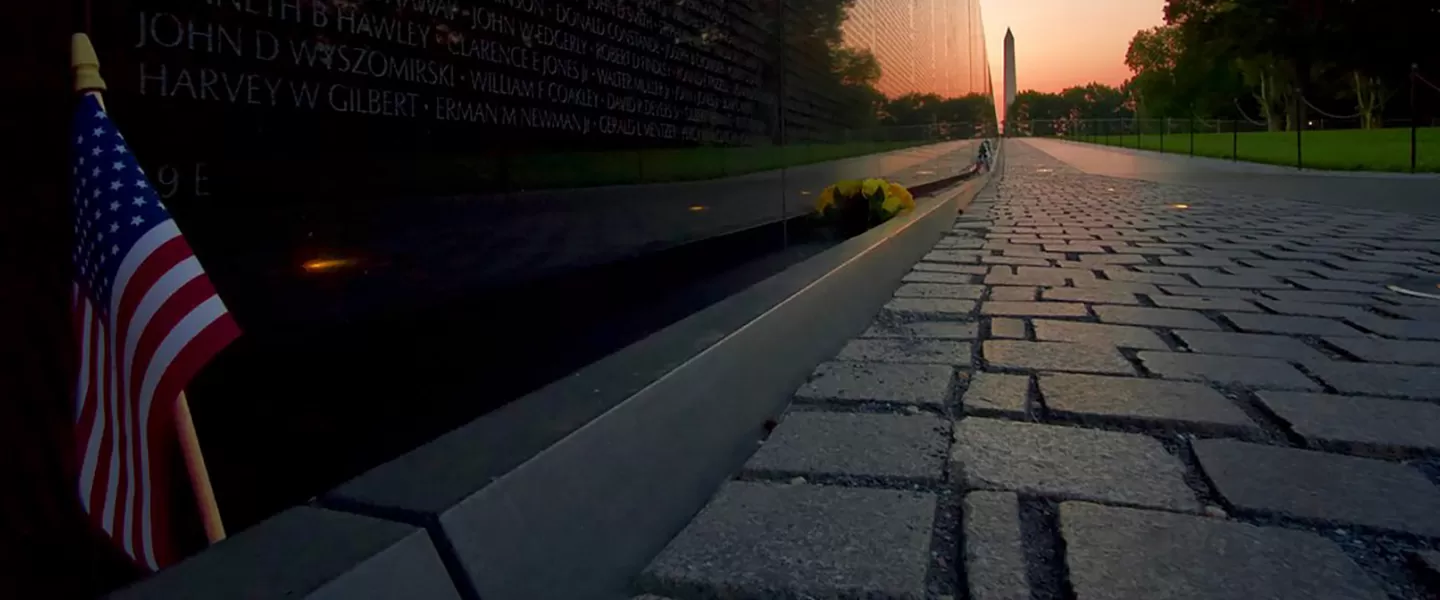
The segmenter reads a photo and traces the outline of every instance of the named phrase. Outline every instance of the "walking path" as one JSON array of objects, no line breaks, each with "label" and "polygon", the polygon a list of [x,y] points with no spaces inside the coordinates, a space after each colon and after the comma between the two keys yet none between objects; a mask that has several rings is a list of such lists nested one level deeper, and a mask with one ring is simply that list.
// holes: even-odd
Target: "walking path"
[{"label": "walking path", "polygon": [[1440,218],[1208,192],[1200,188],[1085,174],[1026,142],[1008,142],[1004,171],[908,276],[870,329],[817,369],[768,441],[639,577],[639,590],[669,598],[783,598],[1162,599],[1166,598],[1367,599],[1432,597],[1440,558],[1440,303],[1392,294],[1379,283],[1395,277],[1440,273]]}]

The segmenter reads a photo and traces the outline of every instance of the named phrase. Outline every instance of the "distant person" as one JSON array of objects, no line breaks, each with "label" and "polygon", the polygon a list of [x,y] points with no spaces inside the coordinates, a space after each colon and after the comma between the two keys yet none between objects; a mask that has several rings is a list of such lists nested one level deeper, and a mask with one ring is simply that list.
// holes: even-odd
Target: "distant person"
[{"label": "distant person", "polygon": [[989,139],[982,141],[978,151],[977,164],[979,164],[983,172],[987,172],[991,169],[992,155],[992,150]]}]

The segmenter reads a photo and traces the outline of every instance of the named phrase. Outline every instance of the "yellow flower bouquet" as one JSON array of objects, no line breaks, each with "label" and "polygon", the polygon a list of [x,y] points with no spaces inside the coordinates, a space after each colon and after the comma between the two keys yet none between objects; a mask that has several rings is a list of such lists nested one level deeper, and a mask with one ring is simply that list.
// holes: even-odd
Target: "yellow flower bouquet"
[{"label": "yellow flower bouquet", "polygon": [[896,215],[915,207],[915,202],[911,193],[902,185],[876,178],[860,180],[844,180],[824,189],[816,200],[815,209],[818,217],[835,225],[846,234],[853,235],[888,220]]}]

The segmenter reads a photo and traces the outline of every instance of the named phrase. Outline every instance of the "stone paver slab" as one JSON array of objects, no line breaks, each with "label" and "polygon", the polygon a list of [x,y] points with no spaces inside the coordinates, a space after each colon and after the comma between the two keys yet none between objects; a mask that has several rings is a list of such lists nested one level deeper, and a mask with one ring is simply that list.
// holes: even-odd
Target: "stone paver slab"
[{"label": "stone paver slab", "polygon": [[837,356],[837,360],[875,362],[929,363],[965,366],[970,365],[971,347],[970,343],[948,340],[897,338],[859,338],[847,343]]},{"label": "stone paver slab", "polygon": [[1273,358],[1302,362],[1329,359],[1323,354],[1297,338],[1277,335],[1224,332],[1195,331],[1176,331],[1175,335],[1189,348],[1195,353]]},{"label": "stone paver slab", "polygon": [[873,597],[919,599],[925,597],[925,577],[930,555],[929,547],[936,501],[934,494],[908,491],[732,482],[726,484],[706,508],[643,571],[639,580],[644,591],[686,597]]},{"label": "stone paver slab", "polygon": [[1364,336],[1365,334],[1337,320],[1318,317],[1292,316],[1230,312],[1223,315],[1242,331],[1265,333],[1276,333],[1296,335]]},{"label": "stone paver slab", "polygon": [[962,406],[967,414],[992,415],[996,414],[1019,417],[1026,415],[1026,408],[1030,387],[1030,376],[981,372],[973,376],[962,398]]},{"label": "stone paver slab", "polygon": [[950,367],[939,365],[917,365],[841,362],[831,362],[820,365],[807,383],[796,393],[800,399],[846,402],[889,402],[906,404],[940,406],[950,397],[955,371]]},{"label": "stone paver slab", "polygon": [[1230,298],[1191,296],[1152,295],[1150,298],[1158,307],[1167,308],[1195,310],[1230,311],[1246,311],[1257,312],[1261,310],[1258,306],[1245,300],[1237,298]]},{"label": "stone paver slab", "polygon": [[1440,340],[1440,323],[1425,322],[1399,319],[1389,319],[1376,316],[1346,318],[1349,322],[1365,330],[1389,337],[1404,339],[1431,340]]},{"label": "stone paver slab", "polygon": [[1092,308],[1102,322],[1183,329],[1199,329],[1216,330],[1220,329],[1219,325],[1198,312],[1176,309],[1104,305],[1097,305]]},{"label": "stone paver slab", "polygon": [[1085,304],[1060,302],[1022,302],[1000,301],[986,301],[981,306],[981,315],[994,316],[1064,317],[1083,317],[1090,316]]},{"label": "stone paver slab", "polygon": [[1026,326],[1023,320],[1011,318],[995,318],[990,320],[990,336],[996,338],[1022,339],[1026,337]]},{"label": "stone paver slab", "polygon": [[933,250],[925,255],[922,259],[923,262],[930,263],[978,264],[984,252],[959,250]]},{"label": "stone paver slab", "polygon": [[964,299],[980,299],[986,287],[979,285],[968,285],[929,283],[908,283],[903,285],[894,293],[897,298]]},{"label": "stone paver slab", "polygon": [[985,267],[976,265],[961,265],[949,263],[942,263],[920,262],[913,266],[913,271],[926,272],[935,272],[959,274],[979,275],[983,275],[989,270]]},{"label": "stone paver slab", "polygon": [[1340,318],[1344,317],[1361,316],[1368,314],[1358,306],[1339,304],[1267,300],[1259,303],[1271,311],[1284,315]]},{"label": "stone paver slab", "polygon": [[1038,377],[1039,387],[1047,409],[1060,415],[1083,418],[1092,417],[1150,425],[1177,426],[1193,429],[1224,432],[1259,433],[1259,428],[1236,405],[1216,390],[1193,382],[1067,374],[1043,374]]},{"label": "stone paver slab", "polygon": [[977,304],[974,300],[940,299],[913,298],[894,298],[884,306],[884,310],[901,315],[914,317],[929,318],[964,318],[969,316],[976,310]]},{"label": "stone paver slab", "polygon": [[965,574],[971,600],[1030,600],[1032,594],[1028,580],[1024,545],[1019,517],[1018,497],[1015,493],[978,491],[966,494],[963,505],[964,551]]},{"label": "stone paver slab", "polygon": [[1169,294],[1184,296],[1195,296],[1219,298],[1259,299],[1264,297],[1254,291],[1224,288],[1208,288],[1173,286],[1162,286],[1163,290]]},{"label": "stone paver slab", "polygon": [[1373,362],[1425,365],[1440,365],[1440,342],[1430,341],[1392,340],[1369,338],[1345,337],[1332,337],[1325,341],[1364,361]]},{"label": "stone paver slab", "polygon": [[1312,521],[1342,525],[1358,525],[1430,536],[1440,536],[1440,490],[1415,469],[1400,464],[1374,459],[1216,439],[1194,441],[1194,450],[1204,472],[1227,502],[1243,510],[1276,514]]},{"label": "stone paver slab", "polygon": [[997,286],[990,288],[988,299],[990,301],[1019,302],[1028,302],[1035,301],[1039,290],[1037,287]]},{"label": "stone paver slab", "polygon": [[1049,288],[1042,291],[1042,299],[1050,301],[1057,301],[1080,302],[1110,304],[1139,305],[1139,301],[1135,294],[1127,291],[1098,288]]},{"label": "stone paver slab", "polygon": [[1426,402],[1307,393],[1263,391],[1257,393],[1258,398],[1273,413],[1288,423],[1294,431],[1316,446],[1354,446],[1373,451],[1420,449],[1440,452],[1440,405]]},{"label": "stone paver slab", "polygon": [[1068,321],[1037,320],[1033,322],[1037,339],[1043,341],[1067,342],[1091,345],[1143,349],[1168,350],[1169,346],[1153,331],[1140,327]]},{"label": "stone paver slab", "polygon": [[1336,361],[1326,361],[1307,364],[1307,368],[1323,381],[1341,392],[1349,393],[1420,398],[1440,398],[1440,367],[1399,365],[1372,363],[1356,363]]},{"label": "stone paver slab", "polygon": [[1333,543],[1313,533],[1160,512],[1101,506],[1087,503],[1067,502],[1060,504],[1060,521],[1070,581],[1078,600],[1228,600],[1249,599],[1286,600],[1386,600],[1386,593]]},{"label": "stone paver slab", "polygon": [[1119,374],[1135,374],[1134,368],[1117,350],[1090,345],[1058,342],[1037,342],[1006,340],[991,340],[983,342],[982,353],[985,360],[996,367],[1036,370],[1084,372]]},{"label": "stone paver slab", "polygon": [[1146,351],[1139,353],[1139,357],[1146,369],[1164,378],[1173,379],[1208,381],[1223,384],[1235,384],[1258,388],[1278,389],[1319,390],[1320,386],[1307,378],[1299,370],[1284,362],[1276,359]]},{"label": "stone paver slab", "polygon": [[1167,453],[1157,440],[1143,435],[985,419],[969,417],[956,424],[952,457],[967,487],[1006,490],[1064,498],[1079,499],[1181,510],[1198,510],[1199,504],[1183,479],[1183,470],[1178,460]]},{"label": "stone paver slab", "polygon": [[745,466],[749,470],[789,473],[810,473],[862,478],[891,478],[933,481],[942,478],[948,444],[949,422],[928,414],[909,415],[815,412],[790,412]]},{"label": "stone paver slab", "polygon": [[901,324],[877,324],[866,330],[861,337],[881,337],[926,338],[960,340],[971,340],[976,338],[978,333],[978,325],[973,322],[939,321],[921,321]]},{"label": "stone paver slab", "polygon": [[965,274],[927,271],[913,271],[902,278],[902,283],[928,283],[951,284],[970,284],[978,278],[977,276]]}]

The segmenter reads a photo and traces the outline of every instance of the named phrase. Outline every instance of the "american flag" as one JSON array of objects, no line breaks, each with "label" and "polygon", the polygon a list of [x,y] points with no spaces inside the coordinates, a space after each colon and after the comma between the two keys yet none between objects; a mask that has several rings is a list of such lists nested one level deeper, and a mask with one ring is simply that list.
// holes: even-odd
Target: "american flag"
[{"label": "american flag", "polygon": [[75,118],[73,173],[74,225],[72,315],[79,363],[75,389],[75,430],[80,464],[79,495],[87,514],[138,564],[154,570],[175,561],[168,510],[172,466],[178,451],[176,418],[179,395],[199,369],[239,334],[239,330],[125,142],[94,96],[84,95]]}]

